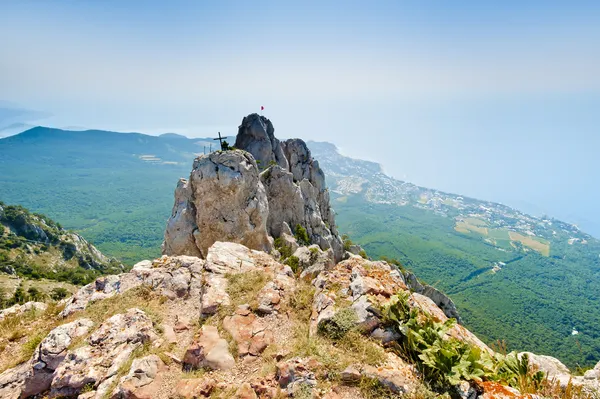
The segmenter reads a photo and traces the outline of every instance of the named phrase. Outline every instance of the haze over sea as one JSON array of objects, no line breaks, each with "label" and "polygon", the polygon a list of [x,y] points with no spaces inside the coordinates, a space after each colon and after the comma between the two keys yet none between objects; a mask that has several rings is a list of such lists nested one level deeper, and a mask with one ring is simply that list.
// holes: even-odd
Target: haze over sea
[{"label": "haze over sea", "polygon": [[597,207],[600,133],[600,2],[507,1],[500,3],[466,2],[461,8],[447,2],[302,2],[248,1],[196,2],[123,2],[21,1],[0,3],[0,84],[1,108],[35,110],[21,113],[0,112],[0,129],[17,122],[58,127],[69,126],[156,134],[170,131],[200,137],[235,133],[241,116],[265,106],[264,114],[273,120],[278,136],[335,142],[347,155],[381,162],[388,174],[420,185],[502,203],[539,215],[546,213],[577,225],[600,238],[600,211]]}]

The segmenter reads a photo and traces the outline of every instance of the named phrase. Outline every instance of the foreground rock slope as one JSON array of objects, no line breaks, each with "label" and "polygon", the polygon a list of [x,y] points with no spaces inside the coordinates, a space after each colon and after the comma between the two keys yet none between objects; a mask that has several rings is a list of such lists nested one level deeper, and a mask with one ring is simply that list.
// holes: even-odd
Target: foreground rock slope
[{"label": "foreground rock slope", "polygon": [[[52,398],[199,398],[203,397],[272,398],[288,397],[343,398],[371,397],[367,387],[375,386],[384,397],[420,395],[440,396],[425,387],[422,372],[404,356],[399,344],[406,341],[406,327],[391,322],[385,310],[403,295],[408,308],[442,323],[449,319],[431,299],[408,289],[408,278],[393,266],[383,262],[352,256],[307,280],[267,253],[250,249],[238,243],[216,241],[206,252],[206,259],[182,255],[140,262],[128,273],[103,277],[84,287],[65,303],[62,311],[52,318],[54,325],[34,349],[30,358],[0,374],[0,398],[22,398],[43,395]],[[448,387],[451,396],[474,398],[534,398],[484,378]],[[530,361],[564,385],[573,384],[590,389],[597,386],[599,373],[594,369],[582,377],[574,377],[555,359],[530,354]],[[455,324],[444,334],[444,339],[460,341],[493,355],[493,351],[462,326]]]}]

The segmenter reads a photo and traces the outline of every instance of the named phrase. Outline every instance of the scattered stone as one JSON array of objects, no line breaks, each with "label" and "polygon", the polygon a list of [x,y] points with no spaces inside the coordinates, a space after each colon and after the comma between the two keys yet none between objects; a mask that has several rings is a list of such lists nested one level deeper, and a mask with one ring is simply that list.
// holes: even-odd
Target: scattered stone
[{"label": "scattered stone", "polygon": [[238,345],[238,356],[243,357],[249,355],[257,356],[261,354],[267,346],[274,342],[273,331],[267,330],[261,318],[252,313],[245,315],[235,313],[233,316],[226,316],[223,321],[223,327],[232,337]]},{"label": "scattered stone", "polygon": [[359,383],[362,377],[362,375],[359,369],[355,366],[351,365],[346,368],[340,375],[342,382],[349,385],[353,385]]},{"label": "scattered stone", "polygon": [[214,379],[210,378],[198,378],[196,379],[183,379],[178,381],[175,389],[178,396],[184,399],[196,399],[205,397],[209,397],[216,387],[216,383]]},{"label": "scattered stone", "polygon": [[207,368],[215,370],[228,370],[235,366],[235,361],[229,351],[227,340],[221,338],[216,327],[204,325],[199,335],[188,349],[185,354],[183,361],[184,368],[195,369]]},{"label": "scattered stone", "polygon": [[128,399],[151,399],[155,398],[163,383],[163,379],[162,375],[166,367],[157,355],[150,355],[145,357],[133,360],[129,373],[120,380],[119,384],[112,393],[111,398]]},{"label": "scattered stone", "polygon": [[168,344],[176,344],[178,341],[176,334],[173,327],[167,324],[163,325],[164,332],[164,336]]},{"label": "scattered stone", "polygon": [[236,398],[239,399],[258,399],[258,397],[252,387],[249,383],[244,383],[239,386],[239,387],[236,393]]}]

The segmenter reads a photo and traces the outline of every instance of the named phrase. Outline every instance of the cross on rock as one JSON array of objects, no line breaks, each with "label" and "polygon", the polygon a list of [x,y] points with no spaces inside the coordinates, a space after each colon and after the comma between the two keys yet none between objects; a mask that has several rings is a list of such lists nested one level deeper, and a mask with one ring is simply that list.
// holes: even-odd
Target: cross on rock
[{"label": "cross on rock", "polygon": [[219,138],[215,138],[212,140],[219,140],[221,148],[222,151],[228,150],[229,148],[228,144],[226,140],[223,140],[226,138],[221,137],[221,135],[219,131],[218,133]]}]

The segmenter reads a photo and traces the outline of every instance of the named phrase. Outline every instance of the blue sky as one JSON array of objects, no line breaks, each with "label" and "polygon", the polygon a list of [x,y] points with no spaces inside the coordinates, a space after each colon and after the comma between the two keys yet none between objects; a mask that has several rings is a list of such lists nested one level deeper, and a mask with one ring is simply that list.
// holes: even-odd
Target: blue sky
[{"label": "blue sky", "polygon": [[391,175],[425,186],[501,202],[538,214],[544,212],[576,223],[600,236],[600,212],[597,208],[600,132],[600,2],[506,1],[502,2],[302,1],[190,1],[154,2],[150,1],[50,2],[24,0],[0,2],[0,99],[53,115],[34,123],[60,127],[73,126],[153,133],[172,131],[194,136],[212,135],[218,130],[234,134],[242,116],[265,106],[279,136],[332,141],[352,156],[379,161]]}]

